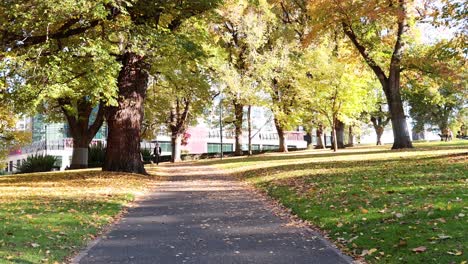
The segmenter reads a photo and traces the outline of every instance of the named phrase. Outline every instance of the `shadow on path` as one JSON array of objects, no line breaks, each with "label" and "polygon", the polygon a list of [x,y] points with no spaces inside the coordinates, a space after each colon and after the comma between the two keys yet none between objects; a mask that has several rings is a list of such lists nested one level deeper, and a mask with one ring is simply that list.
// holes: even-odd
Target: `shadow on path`
[{"label": "shadow on path", "polygon": [[241,182],[205,166],[186,166],[182,167],[162,166],[158,171],[168,176],[166,181],[158,182],[156,190],[128,212],[113,228],[114,229],[100,240],[78,262],[82,264],[91,263],[194,263],[205,264],[236,263],[328,263],[332,264],[351,263],[351,259],[343,255],[310,229],[293,225],[273,213],[273,206]]}]

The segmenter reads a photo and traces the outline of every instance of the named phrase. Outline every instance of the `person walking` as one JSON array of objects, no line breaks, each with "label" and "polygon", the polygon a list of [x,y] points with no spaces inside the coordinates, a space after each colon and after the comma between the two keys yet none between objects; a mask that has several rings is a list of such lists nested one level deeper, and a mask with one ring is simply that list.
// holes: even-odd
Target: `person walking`
[{"label": "person walking", "polygon": [[156,144],[153,152],[154,164],[155,162],[158,166],[159,165],[159,161],[161,153],[161,148],[158,141],[157,143],[156,141]]}]

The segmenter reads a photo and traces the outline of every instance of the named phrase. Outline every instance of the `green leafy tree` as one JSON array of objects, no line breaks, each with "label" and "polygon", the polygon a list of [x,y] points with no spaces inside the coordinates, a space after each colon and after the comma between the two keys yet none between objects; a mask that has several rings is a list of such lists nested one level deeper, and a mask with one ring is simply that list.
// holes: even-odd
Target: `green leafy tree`
[{"label": "green leafy tree", "polygon": [[244,125],[244,110],[245,106],[257,104],[258,98],[256,94],[258,87],[258,79],[256,75],[256,68],[258,65],[258,54],[266,42],[265,35],[273,18],[266,1],[261,1],[255,2],[244,0],[238,1],[228,1],[221,7],[216,10],[220,17],[213,22],[213,34],[219,45],[224,50],[223,62],[219,62],[217,69],[220,84],[226,87],[222,94],[224,102],[230,102],[231,106],[227,107],[228,110],[232,109],[235,141],[235,155],[242,155],[242,133]]},{"label": "green leafy tree", "polygon": [[143,0],[121,1],[93,1],[83,0],[78,3],[72,2],[41,1],[37,3],[23,2],[12,5],[8,2],[0,2],[1,24],[5,25],[1,30],[0,44],[1,50],[0,58],[7,56],[20,56],[24,54],[36,54],[36,58],[43,54],[64,52],[62,42],[72,39],[83,42],[100,40],[108,45],[105,49],[122,65],[117,78],[118,95],[116,105],[106,107],[105,115],[109,129],[107,150],[103,169],[109,171],[122,171],[140,173],[145,173],[144,167],[140,157],[140,130],[143,117],[143,106],[152,68],[147,60],[153,56],[159,56],[157,46],[165,44],[160,42],[160,33],[166,31],[175,32],[187,18],[200,14],[214,7],[218,1],[151,1]]},{"label": "green leafy tree", "polygon": [[[333,135],[333,150],[336,151],[341,143],[344,145],[344,124],[349,124],[358,119],[361,113],[371,107],[372,103],[368,99],[369,91],[368,87],[371,79],[364,69],[360,69],[358,65],[349,61],[344,61],[338,56],[332,56],[333,50],[324,46],[312,50],[307,55],[307,59],[311,75],[304,79],[305,85],[310,86],[309,106],[313,111],[322,115],[328,122],[329,127],[331,127]],[[337,130],[341,130],[343,132],[337,135]]]},{"label": "green leafy tree", "polygon": [[348,38],[378,79],[384,91],[391,116],[394,139],[393,149],[406,148],[411,148],[412,144],[408,130],[401,95],[401,83],[402,60],[405,53],[405,46],[410,39],[412,26],[418,18],[415,5],[411,2],[405,0],[391,1],[340,1],[320,0],[318,1],[309,1],[308,9],[314,29],[308,38],[314,38],[316,32],[340,28]]},{"label": "green leafy tree", "polygon": [[[166,45],[165,54],[171,56],[164,56],[154,62],[159,70],[159,72],[156,76],[154,83],[148,91],[148,98],[145,105],[146,113],[145,119],[150,128],[149,131],[157,132],[161,126],[166,127],[171,135],[172,154],[171,159],[172,162],[177,162],[181,160],[181,145],[183,137],[186,132],[189,125],[195,124],[204,111],[211,104],[213,95],[210,87],[209,70],[207,59],[207,53],[203,49],[202,44],[205,39],[198,37],[199,45],[192,41],[197,38],[196,35],[201,36],[205,35],[202,21],[191,20],[191,27],[181,29],[183,36],[171,36],[173,45]],[[172,41],[167,39],[166,43],[170,43]],[[193,31],[197,27],[200,31]]]}]

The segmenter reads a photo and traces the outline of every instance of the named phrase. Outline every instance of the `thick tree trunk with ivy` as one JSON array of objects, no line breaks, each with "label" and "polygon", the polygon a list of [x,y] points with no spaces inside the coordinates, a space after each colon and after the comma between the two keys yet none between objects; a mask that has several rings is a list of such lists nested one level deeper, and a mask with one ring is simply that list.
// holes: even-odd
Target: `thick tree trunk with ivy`
[{"label": "thick tree trunk with ivy", "polygon": [[70,169],[80,169],[88,167],[88,148],[90,143],[103,123],[104,117],[104,107],[102,103],[100,105],[97,113],[92,123],[90,125],[90,121],[93,109],[93,104],[84,98],[81,99],[76,102],[76,114],[70,111],[70,109],[75,109],[70,100],[64,98],[57,100],[60,106],[69,126],[69,130],[73,140],[73,146],[72,159]]},{"label": "thick tree trunk with ivy", "polygon": [[118,84],[119,92],[118,105],[107,108],[106,114],[109,130],[105,159],[103,167],[103,171],[117,171],[144,174],[146,174],[140,152],[140,131],[143,118],[143,104],[146,94],[149,78],[149,65],[144,61],[144,57],[131,52],[125,52],[122,57],[122,67],[118,77]]},{"label": "thick tree trunk with ivy", "polygon": [[318,149],[325,149],[325,146],[323,138],[325,136],[323,126],[322,124],[321,124],[317,126],[316,135],[317,139],[317,143],[315,148]]},{"label": "thick tree trunk with ivy", "polygon": [[239,103],[238,99],[233,101],[235,116],[234,124],[235,128],[235,146],[234,155],[237,156],[242,156],[243,153],[242,148],[242,133],[243,115],[243,111],[244,105],[240,103]]},{"label": "thick tree trunk with ivy", "polygon": [[281,124],[277,118],[274,118],[274,123],[277,131],[279,142],[279,147],[278,151],[281,152],[288,152],[288,150],[286,142],[285,133],[284,129]]}]

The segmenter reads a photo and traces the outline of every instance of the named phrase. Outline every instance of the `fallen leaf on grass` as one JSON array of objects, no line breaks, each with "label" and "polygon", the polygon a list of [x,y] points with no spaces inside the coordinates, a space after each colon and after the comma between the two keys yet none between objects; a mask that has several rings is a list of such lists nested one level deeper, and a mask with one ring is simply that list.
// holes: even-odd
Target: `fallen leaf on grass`
[{"label": "fallen leaf on grass", "polygon": [[367,209],[363,208],[361,208],[361,212],[364,214],[367,214],[369,211]]},{"label": "fallen leaf on grass", "polygon": [[455,252],[447,251],[448,254],[452,255],[459,256],[463,254],[463,252],[461,251],[456,250]]},{"label": "fallen leaf on grass", "polygon": [[36,248],[40,246],[39,244],[35,243],[31,243],[31,245],[30,243],[31,247]]},{"label": "fallen leaf on grass", "polygon": [[416,253],[420,253],[425,252],[427,248],[424,246],[419,246],[421,247],[413,248],[412,251]]},{"label": "fallen leaf on grass", "polygon": [[361,256],[364,256],[369,255],[369,256],[373,254],[373,253],[377,251],[377,249],[375,248],[373,248],[369,250],[363,250],[361,254]]},{"label": "fallen leaf on grass", "polygon": [[443,240],[452,238],[452,237],[447,235],[439,234],[438,237],[439,240]]}]

